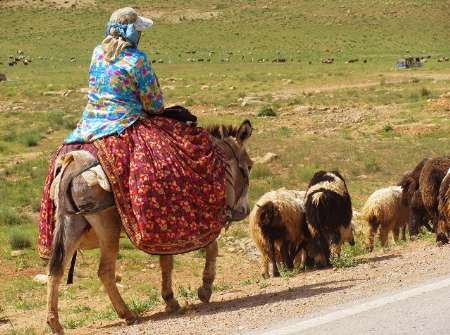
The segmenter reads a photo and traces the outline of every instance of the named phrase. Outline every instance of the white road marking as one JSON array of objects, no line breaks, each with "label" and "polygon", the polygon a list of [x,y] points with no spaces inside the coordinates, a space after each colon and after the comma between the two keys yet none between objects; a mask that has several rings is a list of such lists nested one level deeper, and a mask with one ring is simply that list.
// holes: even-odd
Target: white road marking
[{"label": "white road marking", "polygon": [[287,335],[298,334],[300,331],[309,329],[334,321],[341,319],[389,304],[413,297],[450,286],[450,278],[446,278],[438,281],[394,294],[390,296],[383,297],[347,308],[309,319],[305,320],[293,321],[287,325],[281,325],[276,329],[274,328],[268,329],[262,332],[253,333],[253,334],[264,335]]}]

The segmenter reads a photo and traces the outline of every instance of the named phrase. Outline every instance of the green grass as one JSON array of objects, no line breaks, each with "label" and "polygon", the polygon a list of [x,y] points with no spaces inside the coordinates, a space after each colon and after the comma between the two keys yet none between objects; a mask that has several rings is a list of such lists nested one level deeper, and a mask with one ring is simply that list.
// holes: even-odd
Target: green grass
[{"label": "green grass", "polygon": [[17,225],[29,223],[30,221],[29,217],[20,213],[19,213],[15,210],[11,208],[4,207],[0,207],[0,225],[12,226]]},{"label": "green grass", "polygon": [[132,299],[129,305],[132,310],[138,314],[140,314],[158,304],[159,304],[159,292],[156,290],[152,290],[149,292],[145,292],[145,295],[149,295],[143,299],[141,297]]},{"label": "green grass", "polygon": [[30,248],[32,245],[32,236],[30,236],[30,233],[25,231],[21,228],[12,228],[14,229],[10,230],[9,237],[9,244],[12,250],[18,250]]},{"label": "green grass", "polygon": [[197,293],[195,289],[192,289],[190,285],[186,285],[188,286],[179,286],[177,290],[177,296],[186,300],[193,300],[197,298]]},{"label": "green grass", "polygon": [[255,179],[262,179],[270,177],[274,176],[271,170],[267,165],[259,164],[255,164],[251,172],[251,177]]},{"label": "green grass", "polygon": [[264,106],[257,112],[257,116],[260,117],[276,117],[277,115],[276,111],[271,107],[269,106]]}]

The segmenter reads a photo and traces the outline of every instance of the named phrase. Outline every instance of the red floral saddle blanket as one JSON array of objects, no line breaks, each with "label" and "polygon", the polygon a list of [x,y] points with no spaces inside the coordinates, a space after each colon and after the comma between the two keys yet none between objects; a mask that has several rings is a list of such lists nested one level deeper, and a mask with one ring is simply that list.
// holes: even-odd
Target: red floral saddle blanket
[{"label": "red floral saddle blanket", "polygon": [[206,246],[218,237],[225,222],[226,193],[225,188],[225,164],[221,152],[212,142],[209,135],[204,129],[190,126],[172,119],[161,117],[154,117],[139,120],[119,135],[112,135],[98,140],[91,144],[62,145],[52,158],[45,183],[40,215],[38,251],[41,257],[48,258],[51,253],[51,247],[55,223],[53,202],[50,198],[50,187],[53,180],[55,162],[59,156],[74,150],[86,150],[97,157],[110,182],[117,208],[127,235],[136,247],[150,254],[174,254],[187,252]]}]

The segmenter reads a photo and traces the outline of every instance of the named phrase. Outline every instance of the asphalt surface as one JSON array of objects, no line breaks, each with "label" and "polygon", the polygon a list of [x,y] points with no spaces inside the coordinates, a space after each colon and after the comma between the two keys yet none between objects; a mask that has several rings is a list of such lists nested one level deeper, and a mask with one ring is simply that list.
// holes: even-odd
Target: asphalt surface
[{"label": "asphalt surface", "polygon": [[275,325],[271,328],[248,333],[254,335],[289,335],[293,334],[310,335],[377,334],[390,335],[406,334],[411,335],[421,334],[433,335],[450,334],[450,277],[445,277],[410,288],[362,301],[337,307],[332,310],[296,320],[291,320]]}]

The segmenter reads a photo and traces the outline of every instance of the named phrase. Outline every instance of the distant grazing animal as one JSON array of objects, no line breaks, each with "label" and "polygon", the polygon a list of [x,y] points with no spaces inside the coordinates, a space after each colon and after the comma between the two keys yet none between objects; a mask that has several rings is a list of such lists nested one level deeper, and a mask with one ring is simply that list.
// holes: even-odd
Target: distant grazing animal
[{"label": "distant grazing animal", "polygon": [[301,248],[305,240],[306,230],[307,231],[304,207],[304,200],[305,192],[290,190],[282,189],[269,192],[263,195],[256,203],[249,217],[249,225],[250,233],[254,241],[262,256],[261,263],[261,272],[263,277],[269,277],[269,263],[272,263],[272,274],[275,278],[280,275],[278,269],[277,262],[283,265],[288,269],[292,269],[294,265],[294,260]]},{"label": "distant grazing animal", "polygon": [[370,228],[368,242],[368,249],[370,252],[373,250],[374,238],[379,228],[380,232],[380,241],[383,248],[386,244],[388,239],[388,234],[391,230],[393,232],[394,240],[398,241],[400,230],[402,230],[402,239],[406,241],[406,227],[409,220],[409,208],[402,203],[402,188],[399,186],[391,186],[389,187],[380,189],[376,191],[369,197],[364,206],[361,214],[363,219],[368,223]]},{"label": "distant grazing animal", "polygon": [[354,246],[353,225],[351,224],[352,214],[352,210],[351,199],[347,189],[345,181],[341,174],[337,171],[319,171],[314,174],[309,184],[306,195],[305,206],[308,228],[314,240],[321,248],[324,252],[327,260],[331,257],[340,257],[342,243],[347,241]]},{"label": "distant grazing animal", "polygon": [[450,167],[440,186],[439,194],[438,213],[438,223],[436,229],[436,240],[446,245],[449,241],[450,235]]},{"label": "distant grazing animal", "polygon": [[408,207],[410,211],[409,231],[410,237],[418,234],[421,227],[424,226],[430,231],[432,230],[431,226],[428,224],[429,216],[426,209],[425,209],[419,189],[419,181],[420,175],[425,164],[430,159],[426,158],[417,164],[414,169],[403,176],[398,185],[402,187],[402,199],[403,205]]},{"label": "distant grazing animal", "polygon": [[421,195],[424,206],[432,223],[433,231],[436,231],[439,216],[438,211],[438,198],[440,185],[450,167],[450,156],[446,157],[441,157],[430,159],[425,163],[420,175],[419,182],[419,191]]}]

